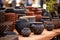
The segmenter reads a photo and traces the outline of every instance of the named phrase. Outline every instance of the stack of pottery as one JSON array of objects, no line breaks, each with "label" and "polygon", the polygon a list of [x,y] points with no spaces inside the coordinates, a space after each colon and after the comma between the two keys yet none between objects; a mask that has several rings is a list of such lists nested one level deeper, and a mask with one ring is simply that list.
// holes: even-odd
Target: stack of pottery
[{"label": "stack of pottery", "polygon": [[23,28],[21,31],[22,36],[27,37],[31,34],[31,30],[28,28]]},{"label": "stack of pottery", "polygon": [[54,28],[54,23],[53,25],[51,21],[44,21],[45,28],[49,31],[52,31]]},{"label": "stack of pottery", "polygon": [[15,13],[5,13],[5,21],[9,21],[14,22],[18,19],[18,15]]},{"label": "stack of pottery", "polygon": [[36,13],[35,11],[36,18],[36,22],[40,22],[40,21],[42,17],[41,13],[42,12],[38,11]]},{"label": "stack of pottery", "polygon": [[34,14],[34,12],[28,11],[30,12],[25,12],[26,16],[33,16]]},{"label": "stack of pottery", "polygon": [[26,19],[20,19],[16,21],[16,27],[15,27],[18,33],[21,34],[21,30],[24,28],[29,28],[30,24],[28,20]]},{"label": "stack of pottery", "polygon": [[5,13],[5,21],[13,22],[12,28],[12,32],[14,30],[15,26],[16,19],[17,21],[18,19],[18,15],[14,13]]},{"label": "stack of pottery", "polygon": [[32,22],[31,25],[30,29],[31,27],[31,32],[32,30],[34,34],[41,34],[43,32],[44,28],[44,26],[42,22]]},{"label": "stack of pottery", "polygon": [[40,20],[42,17],[41,13],[42,15],[42,11],[37,8],[35,8],[31,10],[35,11],[34,12],[35,17],[36,15],[36,22],[40,22]]},{"label": "stack of pottery", "polygon": [[38,8],[34,8],[33,6],[32,11],[34,12],[38,11]]},{"label": "stack of pottery", "polygon": [[34,7],[28,6],[24,7],[30,11],[32,11],[32,8]]}]

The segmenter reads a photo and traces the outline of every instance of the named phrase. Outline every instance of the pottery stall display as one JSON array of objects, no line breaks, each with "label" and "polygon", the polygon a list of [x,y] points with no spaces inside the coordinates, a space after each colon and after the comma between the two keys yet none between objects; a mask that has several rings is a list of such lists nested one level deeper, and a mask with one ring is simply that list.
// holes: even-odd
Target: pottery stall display
[{"label": "pottery stall display", "polygon": [[31,30],[28,28],[23,28],[21,31],[22,36],[27,37],[31,34]]},{"label": "pottery stall display", "polygon": [[24,28],[29,28],[30,24],[28,20],[26,19],[20,19],[16,21],[16,27],[15,27],[18,33],[21,34],[21,30]]},{"label": "pottery stall display", "polygon": [[44,23],[46,29],[49,31],[52,31],[54,28],[54,24],[50,21],[44,21],[45,25]]},{"label": "pottery stall display", "polygon": [[42,22],[32,22],[30,23],[31,25],[30,24],[31,28],[30,26],[31,32],[32,30],[34,34],[41,34],[43,32],[44,28],[44,26]]}]

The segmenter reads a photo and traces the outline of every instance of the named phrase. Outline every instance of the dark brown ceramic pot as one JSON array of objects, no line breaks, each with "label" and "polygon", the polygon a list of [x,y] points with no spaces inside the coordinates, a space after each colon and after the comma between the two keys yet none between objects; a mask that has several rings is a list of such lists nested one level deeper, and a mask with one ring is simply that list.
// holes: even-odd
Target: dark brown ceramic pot
[{"label": "dark brown ceramic pot", "polygon": [[22,36],[27,37],[31,34],[31,30],[28,28],[23,28],[21,31]]},{"label": "dark brown ceramic pot", "polygon": [[18,33],[21,35],[21,30],[24,28],[29,28],[30,24],[28,20],[26,19],[18,19],[20,20],[16,21],[16,27],[15,27]]},{"label": "dark brown ceramic pot", "polygon": [[42,22],[34,22],[36,23],[32,23],[31,27],[34,34],[41,34],[43,32],[44,28],[44,26]]},{"label": "dark brown ceramic pot", "polygon": [[59,20],[60,22],[60,19],[52,19],[52,23],[56,26],[54,27],[55,29],[59,28],[60,24]]},{"label": "dark brown ceramic pot", "polygon": [[46,21],[50,21],[50,17],[48,16],[43,16],[40,21],[42,22]]},{"label": "dark brown ceramic pot", "polygon": [[54,24],[51,23],[53,22],[48,21],[44,21],[45,25],[45,27],[48,31],[52,31],[54,28]]}]

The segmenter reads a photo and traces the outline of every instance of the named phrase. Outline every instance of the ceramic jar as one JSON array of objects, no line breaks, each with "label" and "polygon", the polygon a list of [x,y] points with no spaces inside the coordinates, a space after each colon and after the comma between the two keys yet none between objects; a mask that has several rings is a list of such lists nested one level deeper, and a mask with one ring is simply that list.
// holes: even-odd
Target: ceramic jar
[{"label": "ceramic jar", "polygon": [[13,22],[12,29],[13,27],[12,32],[14,30],[15,26],[16,19],[17,21],[18,19],[18,14],[14,13],[5,13],[5,21]]},{"label": "ceramic jar", "polygon": [[31,34],[31,30],[28,28],[23,28],[21,31],[22,36],[27,37]]},{"label": "ceramic jar", "polygon": [[24,7],[30,11],[32,11],[32,8],[34,7],[28,6]]},{"label": "ceramic jar", "polygon": [[50,17],[48,16],[43,16],[40,21],[42,22],[46,21],[50,21]]},{"label": "ceramic jar", "polygon": [[59,28],[60,24],[60,19],[52,19],[52,23],[56,26],[54,27],[55,29]]},{"label": "ceramic jar", "polygon": [[14,13],[5,13],[5,21],[10,21],[14,22],[18,19],[18,15]]},{"label": "ceramic jar", "polygon": [[33,22],[35,23],[30,23],[32,24],[31,27],[32,30],[34,34],[41,34],[43,32],[44,28],[44,26],[42,22]]},{"label": "ceramic jar", "polygon": [[51,23],[53,22],[47,21],[43,22],[45,23],[45,27],[48,31],[52,31],[54,28],[54,24]]},{"label": "ceramic jar", "polygon": [[15,27],[18,33],[21,35],[21,30],[24,28],[29,28],[30,24],[28,20],[26,19],[20,19],[16,21],[16,27]]},{"label": "ceramic jar", "polygon": [[41,22],[40,21],[42,17],[42,15],[36,15],[35,21],[37,22]]}]

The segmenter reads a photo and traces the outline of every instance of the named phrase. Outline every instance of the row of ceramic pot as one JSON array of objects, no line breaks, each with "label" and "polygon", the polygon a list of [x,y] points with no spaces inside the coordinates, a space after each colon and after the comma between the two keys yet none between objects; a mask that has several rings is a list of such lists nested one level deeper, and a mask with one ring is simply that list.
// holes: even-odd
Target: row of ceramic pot
[{"label": "row of ceramic pot", "polygon": [[15,27],[17,31],[20,35],[27,36],[29,36],[31,33],[32,32],[35,34],[41,34],[43,31],[45,27],[48,31],[52,31],[54,29],[54,25],[49,23],[45,24],[45,25],[41,22],[30,22],[26,19],[18,19],[20,20],[16,21],[16,27]]}]

